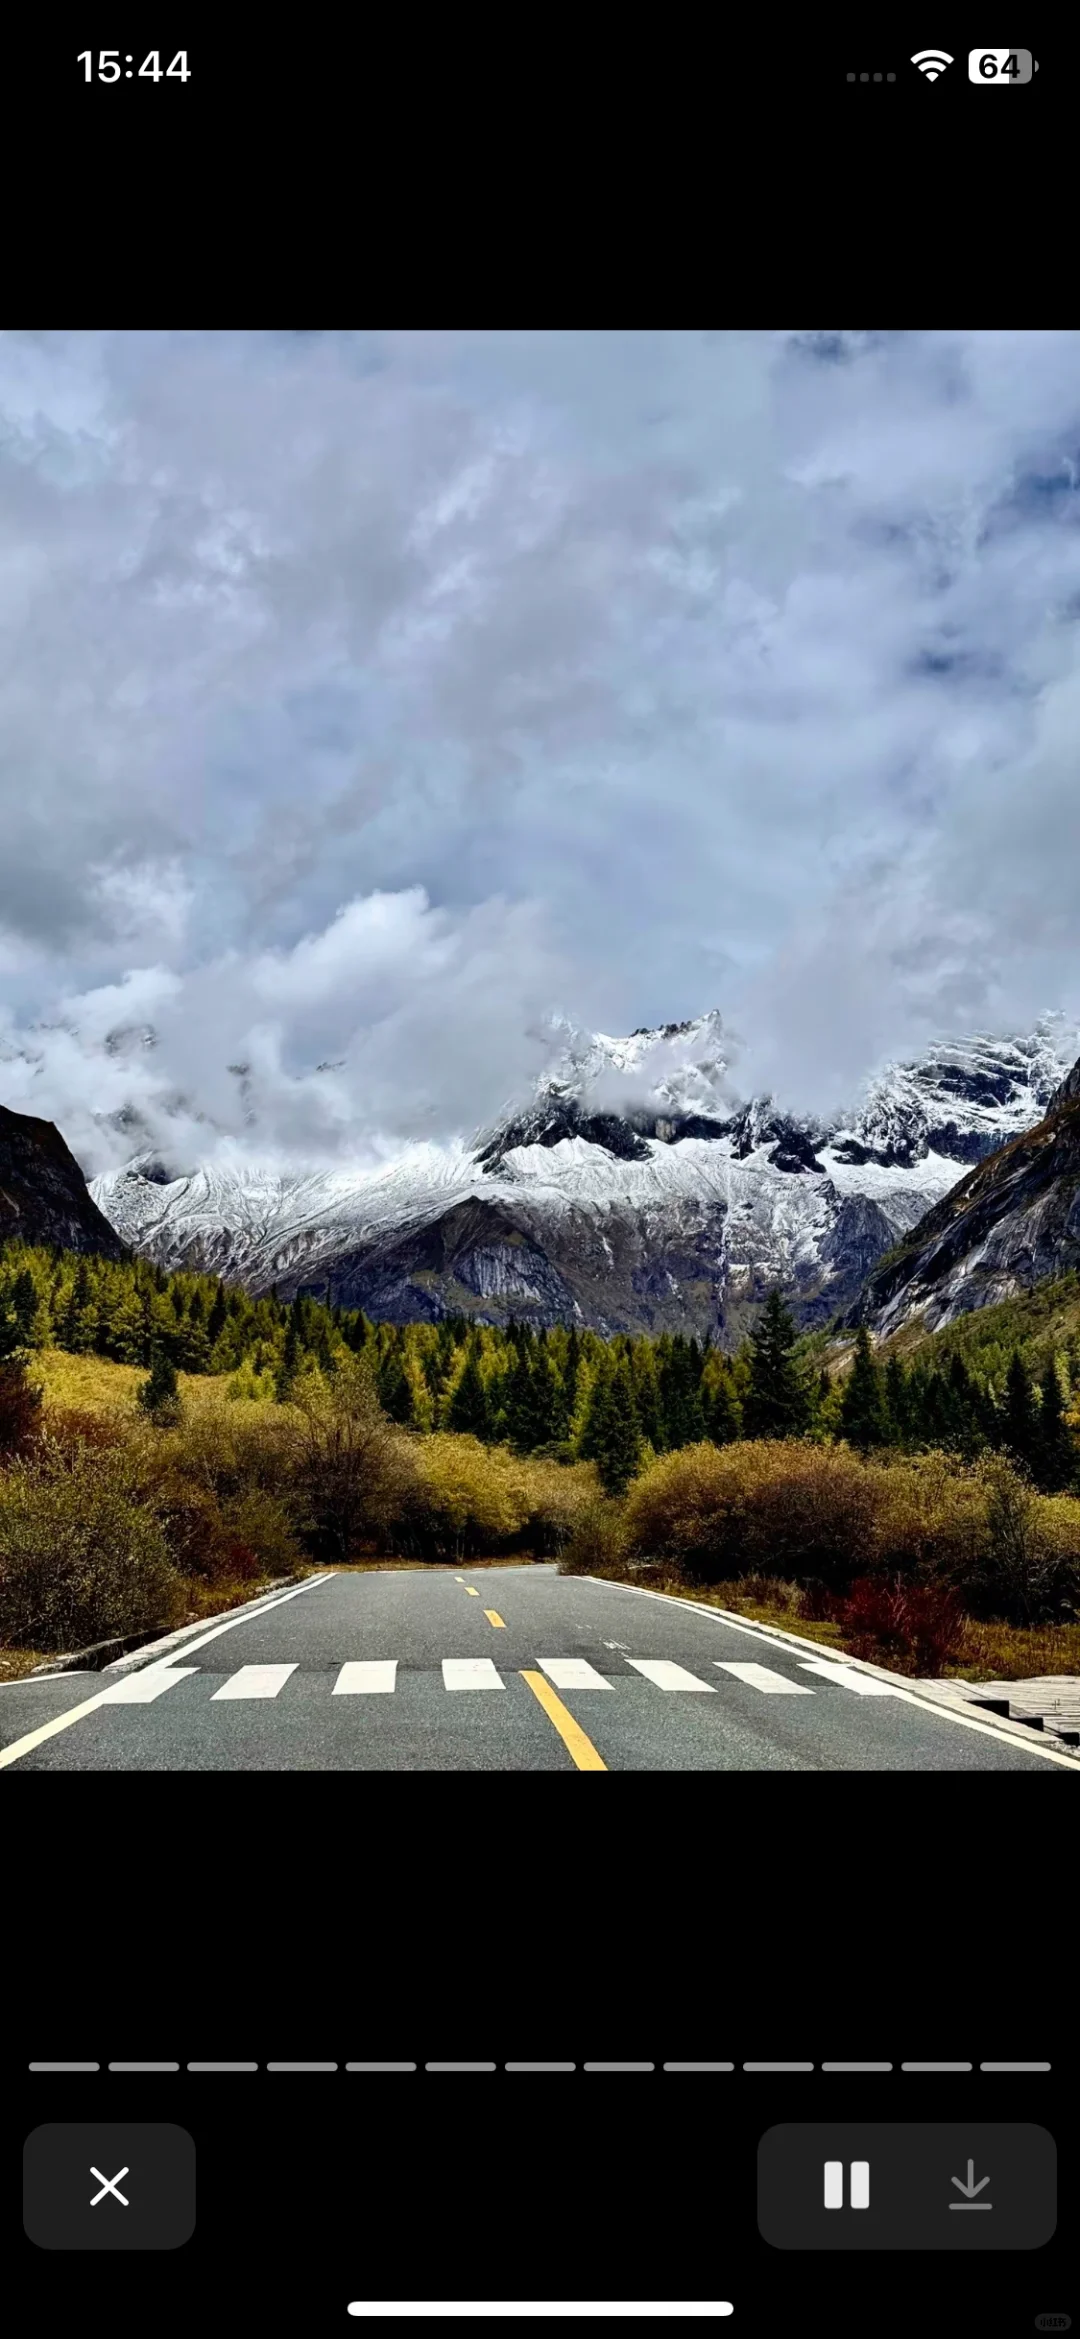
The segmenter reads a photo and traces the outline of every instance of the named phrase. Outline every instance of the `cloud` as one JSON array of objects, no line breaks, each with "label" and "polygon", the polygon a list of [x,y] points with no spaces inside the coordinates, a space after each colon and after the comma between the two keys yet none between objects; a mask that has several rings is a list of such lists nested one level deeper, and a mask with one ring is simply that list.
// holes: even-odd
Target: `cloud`
[{"label": "cloud", "polygon": [[[609,1032],[696,1016],[716,999],[746,1042],[738,1079],[824,1110],[880,1061],[957,1024],[1025,1025],[1047,1006],[1079,1009],[1073,911],[1080,843],[1075,767],[1080,599],[1080,334],[881,333],[10,334],[0,340],[0,980],[6,1002],[0,1096],[54,1116],[94,1168],[145,1127],[179,1141],[321,1154],[467,1130],[536,1075],[554,1012]],[[147,1023],[154,1045],[116,1040]]]},{"label": "cloud", "polygon": [[469,1135],[547,1062],[556,1043],[546,1013],[556,966],[534,907],[491,900],[454,918],[414,890],[348,903],[324,931],[305,936],[293,947],[243,958],[235,949],[178,975],[162,965],[132,970],[120,982],[58,997],[34,1025],[0,1024],[0,1072],[6,1105],[58,1121],[88,1176],[118,1165],[137,1152],[156,1151],[178,1172],[239,1152],[295,1167],[380,1160],[395,1143]]}]

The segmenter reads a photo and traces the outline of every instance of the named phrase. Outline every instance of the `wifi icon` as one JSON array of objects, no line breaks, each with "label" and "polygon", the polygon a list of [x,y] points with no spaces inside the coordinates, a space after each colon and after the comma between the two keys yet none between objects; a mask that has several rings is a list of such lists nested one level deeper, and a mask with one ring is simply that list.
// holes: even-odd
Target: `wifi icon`
[{"label": "wifi icon", "polygon": [[954,59],[943,51],[926,50],[915,54],[910,60],[928,80],[934,81]]}]

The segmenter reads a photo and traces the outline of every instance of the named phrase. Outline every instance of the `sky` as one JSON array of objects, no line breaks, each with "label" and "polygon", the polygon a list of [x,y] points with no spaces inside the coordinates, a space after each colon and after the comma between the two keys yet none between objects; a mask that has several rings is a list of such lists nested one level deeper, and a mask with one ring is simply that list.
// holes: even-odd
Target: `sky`
[{"label": "sky", "polygon": [[220,1150],[307,1167],[391,1158],[402,1146],[466,1136],[529,1088],[573,1030],[618,1033],[721,1011],[737,1094],[770,1091],[793,1111],[829,1112],[885,1063],[950,1033],[1027,1031],[1042,1012],[1080,1013],[1080,333],[777,331],[729,332],[10,333],[0,336],[0,1103],[56,1121],[89,1176],[156,1144],[186,1168]]}]

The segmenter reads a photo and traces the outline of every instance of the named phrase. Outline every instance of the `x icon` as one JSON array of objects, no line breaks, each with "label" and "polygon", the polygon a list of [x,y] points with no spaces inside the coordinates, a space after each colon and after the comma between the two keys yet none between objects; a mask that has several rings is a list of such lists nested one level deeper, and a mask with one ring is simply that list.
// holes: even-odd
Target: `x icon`
[{"label": "x icon", "polygon": [[90,2174],[100,2182],[101,2189],[92,2199],[90,2205],[95,2206],[108,2194],[112,2195],[124,2206],[130,2205],[126,2197],[117,2190],[121,2178],[125,2177],[130,2171],[124,2166],[112,2179],[106,2179],[100,2170],[92,2166]]}]

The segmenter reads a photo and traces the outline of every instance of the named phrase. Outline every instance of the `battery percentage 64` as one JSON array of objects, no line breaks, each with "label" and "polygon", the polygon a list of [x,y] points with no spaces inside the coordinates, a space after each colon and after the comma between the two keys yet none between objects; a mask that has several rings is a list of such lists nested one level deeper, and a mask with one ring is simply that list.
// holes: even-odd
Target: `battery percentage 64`
[{"label": "battery percentage 64", "polygon": [[1038,66],[1027,49],[977,49],[969,52],[969,80],[988,87],[998,86],[1011,87],[1023,82],[1029,82]]}]

